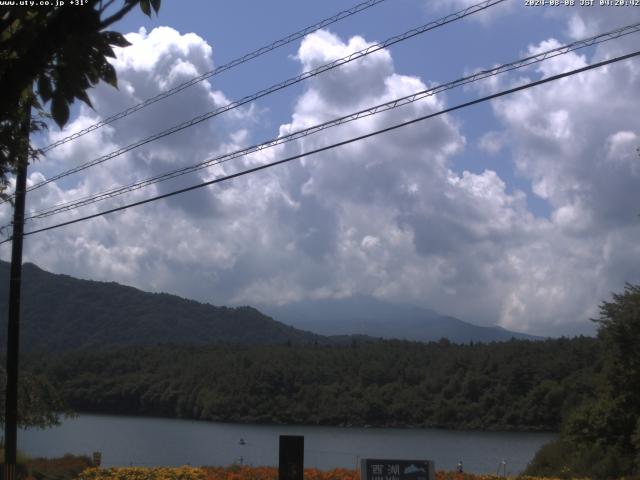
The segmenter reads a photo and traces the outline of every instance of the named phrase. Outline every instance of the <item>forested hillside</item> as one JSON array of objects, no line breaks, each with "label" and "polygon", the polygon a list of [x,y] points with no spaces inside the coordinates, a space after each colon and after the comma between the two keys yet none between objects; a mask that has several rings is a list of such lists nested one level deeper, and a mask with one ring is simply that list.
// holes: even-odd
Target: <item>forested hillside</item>
[{"label": "forested hillside", "polygon": [[601,364],[597,341],[590,338],[537,341],[514,341],[488,344],[456,345],[446,341],[427,344],[393,341],[336,346],[234,346],[129,348],[111,352],[75,352],[46,357],[34,356],[25,358],[24,367],[46,375],[76,411],[160,416],[240,422],[265,422],[310,424],[395,426],[406,425],[455,428],[557,430],[565,413],[588,399],[598,379]]},{"label": "forested hillside", "polygon": [[[181,344],[208,344],[214,342],[253,344],[291,343],[304,343],[327,340],[319,336],[290,327],[274,320],[251,307],[228,308],[209,305],[167,294],[154,294],[114,283],[81,280],[65,275],[51,274],[28,262],[23,269],[21,340],[21,351],[58,351],[72,349],[101,349],[131,345],[154,345],[171,342]],[[7,282],[0,282],[0,309],[2,322],[0,326],[0,349],[6,345]],[[0,278],[9,278],[9,264],[0,261]]]},{"label": "forested hillside", "polygon": [[[371,299],[366,310],[356,310],[360,327],[356,328],[343,315],[343,308],[330,308],[331,301],[311,303],[311,310],[274,309],[279,314],[272,318],[249,306],[234,308],[205,304],[164,293],[151,293],[115,283],[90,281],[47,272],[28,262],[24,267],[21,331],[21,351],[59,351],[77,349],[104,349],[138,345],[149,346],[168,343],[205,345],[212,343],[267,344],[349,343],[351,333],[357,337],[370,336],[372,340],[382,337],[424,341],[436,341],[443,337],[457,342],[506,340],[528,336],[496,327],[481,327],[415,307],[398,306]],[[0,352],[5,348],[6,340],[7,282],[0,283]],[[0,261],[0,277],[9,278],[9,263]],[[359,299],[343,300],[334,304],[358,304]]]}]

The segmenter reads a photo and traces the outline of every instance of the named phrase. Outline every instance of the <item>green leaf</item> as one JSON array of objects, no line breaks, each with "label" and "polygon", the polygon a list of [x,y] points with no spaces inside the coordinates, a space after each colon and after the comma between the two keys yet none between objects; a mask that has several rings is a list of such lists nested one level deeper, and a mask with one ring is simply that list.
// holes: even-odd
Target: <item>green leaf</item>
[{"label": "green leaf", "polygon": [[99,65],[95,60],[91,60],[87,66],[86,73],[85,71],[86,76],[91,84],[94,85],[99,82],[100,77],[99,74]]},{"label": "green leaf", "polygon": [[132,45],[121,33],[113,31],[102,32],[102,37],[106,40],[108,44],[113,45],[119,47],[126,47]]},{"label": "green leaf", "polygon": [[140,0],[140,7],[142,11],[145,15],[150,16],[151,14],[150,0]]},{"label": "green leaf", "polygon": [[157,14],[160,8],[161,0],[151,0],[151,4],[156,14]]},{"label": "green leaf", "polygon": [[66,101],[62,96],[57,95],[52,98],[51,108],[51,112],[54,120],[58,125],[61,129],[65,125],[69,118],[69,110],[68,105]]},{"label": "green leaf", "polygon": [[38,79],[38,91],[39,95],[45,103],[51,99],[52,95],[52,88],[50,80],[46,74],[42,74]]},{"label": "green leaf", "polygon": [[101,69],[100,73],[100,77],[107,83],[111,85],[115,88],[118,88],[117,83],[117,77],[115,69],[112,65],[105,61]]},{"label": "green leaf", "polygon": [[76,94],[77,98],[78,98],[84,102],[92,108],[93,108],[93,106],[85,90],[84,89],[80,89]]},{"label": "green leaf", "polygon": [[103,51],[101,51],[101,53],[104,57],[115,58],[116,58],[116,56],[112,49],[109,46],[105,45],[106,49],[105,47]]}]

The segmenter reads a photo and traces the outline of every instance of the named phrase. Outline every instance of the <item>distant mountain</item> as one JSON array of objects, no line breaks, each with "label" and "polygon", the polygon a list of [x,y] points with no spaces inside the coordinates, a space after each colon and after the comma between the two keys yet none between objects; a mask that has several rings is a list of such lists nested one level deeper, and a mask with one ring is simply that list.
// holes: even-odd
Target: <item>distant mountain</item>
[{"label": "distant mountain", "polygon": [[[23,351],[58,351],[74,349],[101,349],[125,346],[143,346],[172,343],[178,345],[202,345],[214,343],[259,344],[304,344],[308,343],[339,344],[383,338],[393,338],[417,341],[436,341],[444,337],[455,343],[500,341],[512,339],[540,339],[532,336],[505,330],[499,327],[481,327],[419,307],[393,304],[367,297],[299,302],[280,307],[263,307],[270,317],[249,306],[231,308],[201,303],[165,293],[149,293],[121,284],[85,280],[47,272],[28,262],[23,266],[21,345]],[[9,268],[8,263],[0,261],[0,350],[5,350]]]},{"label": "distant mountain", "polygon": [[372,337],[389,339],[393,338],[416,341],[437,341],[443,337],[456,343],[504,341],[512,338],[538,340],[543,338],[507,330],[498,326],[486,327],[475,325],[450,316],[445,316],[431,310],[409,305],[399,305],[381,301],[371,297],[357,296],[343,299],[328,299],[298,302],[280,306],[261,306],[261,310],[286,324],[323,335],[366,335]]},{"label": "distant mountain", "polygon": [[[56,351],[81,348],[90,349],[135,345],[178,344],[207,344],[217,342],[246,344],[327,343],[328,339],[280,323],[251,307],[217,307],[163,293],[149,293],[120,284],[82,280],[68,276],[49,273],[28,262],[23,268],[21,335],[21,349],[29,351],[42,350]],[[0,350],[5,350],[8,293],[9,263],[0,262]]]}]

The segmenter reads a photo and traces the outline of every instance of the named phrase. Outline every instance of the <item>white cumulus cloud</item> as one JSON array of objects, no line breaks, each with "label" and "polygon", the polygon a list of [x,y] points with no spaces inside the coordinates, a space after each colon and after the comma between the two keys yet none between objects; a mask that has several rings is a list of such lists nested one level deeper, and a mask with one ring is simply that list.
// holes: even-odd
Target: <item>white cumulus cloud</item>
[{"label": "white cumulus cloud", "polygon": [[[596,304],[628,280],[638,279],[637,212],[640,205],[638,159],[634,153],[640,132],[634,127],[638,109],[638,69],[628,63],[508,97],[492,104],[497,122],[479,139],[480,148],[494,155],[509,155],[508,162],[553,209],[548,219],[531,213],[525,193],[513,187],[499,170],[486,168],[473,172],[454,168],[453,158],[464,151],[467,141],[460,117],[442,116],[201,190],[27,238],[25,258],[51,270],[88,278],[113,280],[147,289],[168,291],[214,303],[280,304],[306,298],[342,297],[359,294],[419,304],[475,322],[543,334],[586,332]],[[55,182],[29,196],[30,211],[186,165],[251,143],[255,109],[245,108],[132,151],[78,176]],[[50,132],[52,140],[213,68],[213,51],[202,38],[165,27],[128,35],[134,46],[118,51],[119,92],[102,85],[91,93],[97,111],[84,108],[63,133]],[[383,51],[308,80],[292,107],[290,121],[278,127],[280,135],[427,88],[428,80],[396,71],[390,51]],[[207,81],[54,151],[31,169],[31,183],[231,101],[211,81]],[[446,108],[445,97],[433,96],[413,104],[336,128],[177,180],[59,217],[69,219],[240,169],[322,147]],[[366,47],[372,43],[358,35],[346,40],[328,31],[317,31],[302,40],[295,60],[304,71]],[[531,77],[541,77],[591,60],[586,54],[573,54],[528,72]],[[531,47],[531,52],[556,44],[551,39]],[[0,210],[0,220],[8,221],[8,209]]]}]

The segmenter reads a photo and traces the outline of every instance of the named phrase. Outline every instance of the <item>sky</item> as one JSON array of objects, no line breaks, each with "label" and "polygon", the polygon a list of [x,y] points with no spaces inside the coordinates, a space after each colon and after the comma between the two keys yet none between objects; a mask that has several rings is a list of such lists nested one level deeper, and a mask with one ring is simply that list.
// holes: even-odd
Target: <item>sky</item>
[{"label": "sky", "polygon": [[[527,90],[202,189],[25,238],[24,260],[56,273],[135,286],[146,291],[166,292],[217,305],[279,305],[313,299],[371,296],[388,302],[418,305],[471,322],[546,336],[593,334],[599,304],[629,283],[640,283],[640,121],[640,60],[632,59]],[[33,211],[193,164],[563,44],[640,21],[640,7],[526,6],[524,1],[508,0],[483,12],[420,35],[250,103],[28,193],[27,211]],[[324,2],[164,0],[158,16],[151,19],[136,11],[115,26],[133,45],[117,51],[118,91],[103,83],[89,92],[94,108],[78,105],[64,131],[52,125],[46,135],[32,140],[42,147],[139,102],[356,4],[345,0]],[[472,4],[466,0],[387,0],[378,5],[212,78],[53,150],[29,169],[30,185],[153,134]],[[355,137],[508,88],[636,50],[640,44],[638,33],[436,95],[386,113],[379,114],[61,215],[27,223],[27,231],[143,199]],[[9,223],[11,210],[0,206],[0,223]],[[0,245],[0,258],[8,260],[11,247]]]}]

